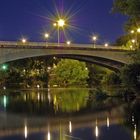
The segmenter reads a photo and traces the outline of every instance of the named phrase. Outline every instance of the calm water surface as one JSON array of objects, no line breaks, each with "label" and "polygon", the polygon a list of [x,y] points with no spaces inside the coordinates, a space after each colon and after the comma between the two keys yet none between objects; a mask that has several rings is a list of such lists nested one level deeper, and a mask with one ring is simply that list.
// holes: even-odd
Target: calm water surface
[{"label": "calm water surface", "polygon": [[17,91],[18,90],[10,91],[1,91],[0,94],[0,140],[58,140],[136,140],[140,139],[139,132],[140,106],[139,100],[128,100],[121,98],[114,98],[110,97],[105,99],[95,98],[94,94],[97,90],[85,89],[47,89],[45,90],[39,90]]}]

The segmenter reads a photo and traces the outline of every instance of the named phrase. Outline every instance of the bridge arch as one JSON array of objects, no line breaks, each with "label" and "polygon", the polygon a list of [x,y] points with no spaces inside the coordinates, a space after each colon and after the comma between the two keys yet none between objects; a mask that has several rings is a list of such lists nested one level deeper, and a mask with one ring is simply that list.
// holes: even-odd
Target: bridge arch
[{"label": "bridge arch", "polygon": [[121,68],[122,67],[126,64],[119,62],[108,59],[107,59],[100,57],[88,56],[84,55],[86,56],[80,55],[72,55],[68,54],[70,55],[65,54],[57,55],[59,54],[55,55],[57,54],[53,55],[54,54],[50,55],[43,55],[39,56],[41,55],[28,57],[21,58],[17,58],[7,61],[6,61],[3,63],[8,62],[19,60],[26,59],[26,58],[41,57],[47,56],[50,57],[54,57],[54,56],[58,58],[71,59],[82,61],[98,65],[109,69],[116,72],[119,72]]},{"label": "bridge arch", "polygon": [[111,69],[115,71],[119,71],[121,67],[127,64],[131,63],[130,56],[128,56],[128,50],[124,50],[111,47],[107,48],[102,47],[100,46],[96,48],[94,48],[85,44],[81,46],[80,44],[76,44],[71,46],[66,46],[62,44],[61,46],[51,46],[51,45],[46,47],[46,45],[41,46],[39,46],[43,44],[35,43],[34,42],[34,46],[29,46],[32,44],[28,43],[30,44],[23,46],[17,46],[17,44],[10,46],[10,44],[8,45],[2,45],[2,48],[0,45],[0,63],[3,63],[13,61],[15,60],[27,58],[41,56],[55,56],[65,58],[77,59],[77,60],[90,62],[95,64],[103,66]]}]

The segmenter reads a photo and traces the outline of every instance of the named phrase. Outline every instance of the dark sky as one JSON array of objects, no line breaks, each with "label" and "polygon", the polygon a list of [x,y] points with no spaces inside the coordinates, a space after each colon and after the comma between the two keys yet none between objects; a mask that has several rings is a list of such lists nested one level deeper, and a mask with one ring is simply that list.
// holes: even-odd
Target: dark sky
[{"label": "dark sky", "polygon": [[[1,0],[0,5],[0,40],[18,40],[22,37],[26,37],[29,41],[44,41],[43,33],[49,32],[51,37],[49,41],[52,42],[57,42],[57,31],[53,25],[54,20],[57,15],[57,9],[61,15],[62,14],[68,18],[67,24],[69,24],[65,30],[66,40],[70,40],[75,43],[88,43],[92,42],[91,38],[93,34],[98,34],[100,43],[109,42],[113,42],[119,36],[123,33],[123,25],[126,19],[126,18],[120,15],[116,14],[111,14],[111,11],[113,0]],[[61,30],[61,36],[64,36]]]}]

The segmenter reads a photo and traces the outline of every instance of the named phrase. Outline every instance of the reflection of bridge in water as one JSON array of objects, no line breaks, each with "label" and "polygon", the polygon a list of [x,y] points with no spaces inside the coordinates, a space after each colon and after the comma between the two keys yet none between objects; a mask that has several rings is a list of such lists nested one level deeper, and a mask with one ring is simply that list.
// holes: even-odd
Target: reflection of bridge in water
[{"label": "reflection of bridge in water", "polygon": [[0,137],[5,136],[16,135],[18,134],[25,135],[26,138],[27,136],[27,134],[42,132],[47,133],[48,131],[48,127],[50,132],[57,131],[59,132],[60,126],[62,127],[65,132],[67,132],[83,127],[89,127],[95,129],[96,126],[104,126],[108,127],[113,124],[119,124],[121,120],[123,120],[124,111],[122,107],[123,106],[115,108],[114,108],[110,111],[109,112],[105,111],[94,113],[86,114],[80,115],[82,116],[71,117],[65,118],[67,117],[61,118],[55,118],[37,117],[29,117],[27,118],[23,116],[11,114],[2,113],[1,111],[0,116],[0,121],[1,119],[0,128]]},{"label": "reflection of bridge in water", "polygon": [[62,43],[59,47],[58,44],[54,43],[48,43],[48,44],[41,42],[29,42],[24,44],[20,42],[6,42],[0,41],[0,63],[3,63],[15,60],[27,58],[31,57],[44,56],[55,56],[65,58],[77,59],[78,60],[90,62],[95,64],[103,66],[114,70],[118,70],[123,66],[126,64],[132,63],[129,55],[128,54],[129,50],[126,50],[119,47],[111,46],[105,48],[103,45],[96,45],[96,49],[95,47],[94,49],[92,44],[73,44],[67,45]]}]

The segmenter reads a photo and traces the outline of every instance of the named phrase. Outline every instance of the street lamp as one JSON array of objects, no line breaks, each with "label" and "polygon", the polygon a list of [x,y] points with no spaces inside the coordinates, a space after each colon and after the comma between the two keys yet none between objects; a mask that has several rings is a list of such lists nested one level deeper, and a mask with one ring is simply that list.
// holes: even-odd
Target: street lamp
[{"label": "street lamp", "polygon": [[105,43],[104,46],[107,47],[110,45],[107,43]]},{"label": "street lamp", "polygon": [[130,30],[132,31],[129,33],[134,34],[134,30]]},{"label": "street lamp", "polygon": [[58,25],[55,23],[52,25],[55,27]]},{"label": "street lamp", "polygon": [[139,29],[138,27],[137,32],[140,33],[140,28]]},{"label": "street lamp", "polygon": [[131,45],[130,49],[134,48],[133,47],[133,45],[135,49],[137,46],[137,40],[136,39],[132,39],[131,42],[134,44],[132,45]]},{"label": "street lamp", "polygon": [[2,67],[3,70],[6,70],[7,68],[4,64]]},{"label": "street lamp", "polygon": [[47,33],[45,33],[44,37],[48,39],[49,38],[49,34]]},{"label": "street lamp", "polygon": [[69,46],[71,43],[71,41],[67,41],[66,44]]},{"label": "street lamp", "polygon": [[58,20],[58,21],[52,25],[55,27],[57,26],[58,32],[58,45],[59,47],[60,39],[60,35],[59,31],[61,27],[62,29],[65,25],[65,20],[61,18],[59,19]]},{"label": "street lamp", "polygon": [[2,70],[6,71],[8,67],[6,64],[3,64],[1,67]]},{"label": "street lamp", "polygon": [[23,42],[25,44],[27,41],[24,37],[22,40],[22,44]]},{"label": "street lamp", "polygon": [[63,27],[65,24],[65,20],[63,19],[59,19],[57,22],[59,27]]},{"label": "street lamp", "polygon": [[131,44],[130,47],[131,51],[133,48],[133,46]]},{"label": "street lamp", "polygon": [[94,44],[93,45],[95,49],[95,45],[97,38],[97,36],[93,36],[92,39]]},{"label": "street lamp", "polygon": [[139,32],[140,34],[140,27],[134,30],[130,30],[132,31],[129,33],[134,34],[135,38],[135,39],[136,40],[132,39],[132,43],[135,43],[135,46],[138,47],[139,47],[138,34]]},{"label": "street lamp", "polygon": [[137,41],[134,39],[131,40],[133,44],[134,43]]},{"label": "street lamp", "polygon": [[49,34],[47,33],[46,32],[44,36],[46,40],[46,47],[48,43],[47,44],[48,37],[49,39]]},{"label": "street lamp", "polygon": [[59,47],[60,39],[60,35],[59,30],[60,26],[62,29],[65,24],[65,20],[64,19],[60,19],[57,21],[58,27],[58,45]]}]

